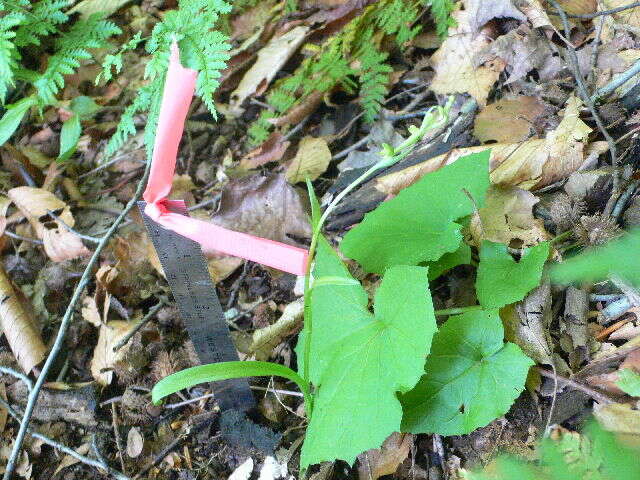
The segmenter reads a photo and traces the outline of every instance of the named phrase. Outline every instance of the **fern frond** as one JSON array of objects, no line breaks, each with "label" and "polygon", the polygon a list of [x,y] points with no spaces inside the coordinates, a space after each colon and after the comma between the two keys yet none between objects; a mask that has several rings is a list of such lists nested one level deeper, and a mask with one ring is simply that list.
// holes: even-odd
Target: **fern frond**
[{"label": "fern frond", "polygon": [[417,3],[416,1],[396,0],[388,0],[376,10],[376,16],[375,20],[379,28],[384,31],[386,35],[394,35],[399,46],[402,46],[415,37],[420,30],[419,26],[412,27],[412,24],[417,20],[419,12]]},{"label": "fern frond", "polygon": [[[147,119],[144,136],[148,154],[152,153],[164,79],[169,63],[170,46],[174,38],[180,45],[181,60],[185,66],[197,70],[196,94],[201,98],[215,118],[214,92],[219,85],[220,71],[226,68],[227,52],[230,48],[226,36],[215,29],[220,16],[231,11],[231,5],[223,0],[179,0],[178,9],[167,12],[162,21],[156,24],[145,47],[151,57],[145,68],[145,78],[151,82],[141,90],[131,106],[124,113],[113,137],[106,148],[105,157],[110,156],[122,146],[128,137],[136,132],[133,117],[139,113],[147,112]],[[117,73],[121,67],[121,59],[114,55],[105,63],[104,78],[111,79],[111,66],[116,68]]]},{"label": "fern frond", "polygon": [[34,83],[37,90],[39,100],[42,105],[50,104],[55,102],[55,96],[64,85],[64,75],[72,74],[80,65],[81,60],[93,58],[88,49],[101,48],[105,46],[107,38],[122,32],[113,22],[104,20],[104,14],[93,14],[87,20],[76,22],[69,31],[58,39],[56,53],[50,57],[47,68]]},{"label": "fern frond", "polygon": [[455,22],[450,13],[454,10],[453,0],[429,0],[429,4],[431,5],[431,15],[436,24],[436,29],[439,36],[446,37],[449,27],[455,26]]},{"label": "fern frond", "polygon": [[15,44],[18,48],[29,45],[40,45],[40,37],[54,34],[58,32],[57,25],[68,21],[68,16],[61,10],[68,6],[68,0],[42,0],[32,4],[30,9],[26,12],[24,20],[16,31]]},{"label": "fern frond", "polygon": [[16,34],[12,29],[21,23],[24,19],[24,14],[12,11],[0,18],[0,102],[4,104],[8,88],[14,84],[14,71],[18,68],[17,61],[18,55],[13,40]]},{"label": "fern frond", "polygon": [[360,83],[360,103],[363,108],[365,121],[369,123],[374,121],[378,115],[387,92],[388,74],[394,71],[390,66],[384,63],[389,54],[376,50],[372,44],[371,48],[364,50],[360,58],[361,66],[361,71],[359,75]]}]

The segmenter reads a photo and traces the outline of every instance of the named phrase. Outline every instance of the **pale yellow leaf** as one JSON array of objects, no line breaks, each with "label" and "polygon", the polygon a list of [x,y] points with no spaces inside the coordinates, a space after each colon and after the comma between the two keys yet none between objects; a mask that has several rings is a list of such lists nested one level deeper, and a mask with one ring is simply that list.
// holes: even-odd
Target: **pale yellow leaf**
[{"label": "pale yellow leaf", "polygon": [[24,372],[28,373],[44,359],[47,350],[35,325],[35,319],[30,309],[25,308],[26,299],[12,284],[1,265],[0,266],[0,329],[4,334],[15,357]]},{"label": "pale yellow leaf", "polygon": [[102,12],[109,16],[126,4],[131,2],[133,0],[82,0],[66,13],[68,14],[75,13],[80,13],[80,18],[85,19],[93,14]]},{"label": "pale yellow leaf", "polygon": [[505,67],[505,62],[498,57],[476,68],[473,61],[474,56],[491,43],[491,39],[487,36],[473,30],[470,25],[469,11],[459,10],[453,13],[457,26],[450,29],[449,35],[442,45],[431,57],[431,62],[435,75],[430,86],[431,90],[435,93],[444,95],[458,93],[469,93],[481,106],[485,105],[490,91]]},{"label": "pale yellow leaf", "polygon": [[245,100],[256,93],[257,89],[263,89],[267,87],[273,79],[277,73],[303,42],[309,31],[309,27],[305,26],[298,26],[281,36],[272,38],[267,45],[259,51],[256,61],[253,65],[245,74],[239,84],[230,97],[229,112],[236,115],[240,115],[243,112],[242,105]]},{"label": "pale yellow leaf", "polygon": [[113,376],[113,367],[117,361],[121,359],[128,349],[127,344],[116,352],[113,351],[114,346],[125,336],[132,327],[131,323],[123,321],[111,321],[106,324],[102,324],[100,328],[98,341],[94,351],[90,366],[92,375],[99,384],[105,386],[111,383]]},{"label": "pale yellow leaf", "polygon": [[332,156],[326,141],[322,138],[315,138],[308,135],[300,141],[297,153],[287,169],[286,174],[287,181],[292,184],[300,182],[304,182],[306,178],[313,180],[317,179],[328,167]]}]

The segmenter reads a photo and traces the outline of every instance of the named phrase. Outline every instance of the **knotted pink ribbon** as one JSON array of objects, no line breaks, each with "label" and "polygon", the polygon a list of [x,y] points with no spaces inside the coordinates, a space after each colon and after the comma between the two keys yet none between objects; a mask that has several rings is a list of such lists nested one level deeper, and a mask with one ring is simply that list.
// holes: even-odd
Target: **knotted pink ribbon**
[{"label": "knotted pink ribbon", "polygon": [[197,72],[181,66],[177,42],[171,45],[170,61],[164,89],[156,133],[150,176],[143,197],[147,204],[144,212],[160,225],[200,244],[204,253],[220,253],[239,257],[297,275],[305,275],[308,254],[306,250],[282,243],[226,229],[208,222],[192,218],[170,211],[167,198],[171,190],[179,144],[190,104],[195,88]]}]

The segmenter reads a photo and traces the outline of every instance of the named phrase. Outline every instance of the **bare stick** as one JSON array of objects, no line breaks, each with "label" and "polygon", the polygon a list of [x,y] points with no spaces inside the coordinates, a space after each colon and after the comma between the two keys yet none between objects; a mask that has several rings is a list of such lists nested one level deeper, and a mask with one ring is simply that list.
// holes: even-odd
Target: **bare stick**
[{"label": "bare stick", "polygon": [[163,306],[167,304],[167,298],[161,298],[159,302],[149,310],[147,314],[114,346],[113,351],[115,352],[127,344],[130,339],[152,319]]},{"label": "bare stick", "polygon": [[[605,138],[608,143],[612,166],[614,170],[612,199],[616,199],[619,186],[619,177],[617,151],[614,140],[605,128],[603,123],[586,88],[582,74],[579,67],[579,63],[575,48],[571,42],[567,40],[566,43],[568,55],[570,62],[580,95],[590,111],[594,119],[599,130]],[[566,13],[556,0],[549,0],[557,11],[562,20],[565,32],[565,36],[569,39],[571,31]],[[607,206],[604,212],[610,213],[613,204],[610,200],[611,207]]]},{"label": "bare stick", "polygon": [[550,378],[562,385],[568,386],[574,389],[579,390],[588,395],[599,403],[604,404],[608,404],[615,403],[615,401],[606,395],[595,390],[585,385],[565,377],[555,374],[552,372],[539,367],[537,367],[538,372],[543,376]]},{"label": "bare stick", "polygon": [[90,281],[94,267],[98,261],[101,253],[128,213],[134,206],[141,195],[149,175],[151,162],[149,158],[143,175],[138,184],[135,194],[100,241],[89,261],[77,285],[64,315],[61,321],[59,329],[50,353],[45,362],[33,389],[29,394],[25,410],[4,475],[2,480],[11,480],[13,475],[35,406],[41,389],[52,366],[63,347],[65,337],[73,316],[75,308],[82,294]]}]

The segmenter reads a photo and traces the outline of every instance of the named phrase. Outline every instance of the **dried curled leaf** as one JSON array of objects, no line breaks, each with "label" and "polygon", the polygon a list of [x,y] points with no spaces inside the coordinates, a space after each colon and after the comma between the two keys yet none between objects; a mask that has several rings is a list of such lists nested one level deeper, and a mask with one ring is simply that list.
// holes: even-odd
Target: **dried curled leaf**
[{"label": "dried curled leaf", "polygon": [[[89,255],[90,251],[85,246],[77,235],[69,231],[68,227],[73,227],[75,222],[68,205],[49,191],[39,188],[23,186],[8,190],[8,196],[16,205],[21,212],[27,219],[38,237],[43,241],[46,254],[55,262],[59,262]],[[50,216],[48,212],[53,212],[57,219]]]},{"label": "dried curled leaf", "polygon": [[23,371],[28,373],[44,359],[47,350],[34,323],[34,319],[29,310],[24,307],[19,293],[14,288],[4,269],[0,265],[0,326],[14,355]]}]

